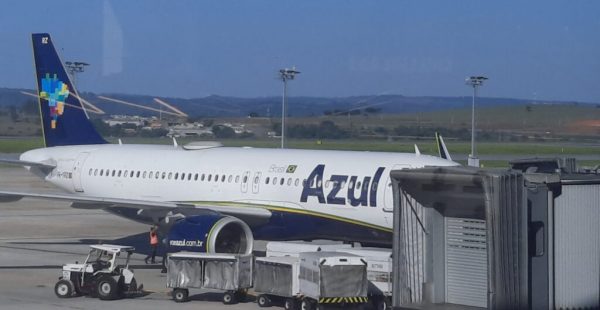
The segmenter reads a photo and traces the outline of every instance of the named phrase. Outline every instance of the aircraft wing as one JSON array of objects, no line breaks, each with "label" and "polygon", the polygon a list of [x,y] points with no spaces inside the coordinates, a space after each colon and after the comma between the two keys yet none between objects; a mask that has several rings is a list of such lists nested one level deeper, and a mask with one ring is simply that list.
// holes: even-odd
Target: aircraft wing
[{"label": "aircraft wing", "polygon": [[214,204],[199,204],[142,200],[111,198],[59,193],[61,194],[36,193],[26,192],[0,191],[0,200],[8,201],[17,200],[24,197],[31,198],[63,201],[75,203],[80,208],[85,208],[94,209],[124,207],[137,209],[141,212],[146,211],[166,211],[175,210],[185,213],[188,209],[190,214],[197,210],[202,210],[211,211],[243,218],[266,219],[271,218],[271,211],[264,208],[249,206],[234,206]]}]

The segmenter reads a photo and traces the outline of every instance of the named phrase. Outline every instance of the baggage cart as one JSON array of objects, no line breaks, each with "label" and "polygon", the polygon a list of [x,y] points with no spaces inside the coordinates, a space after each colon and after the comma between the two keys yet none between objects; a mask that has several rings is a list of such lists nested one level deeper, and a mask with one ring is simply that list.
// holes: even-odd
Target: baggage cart
[{"label": "baggage cart", "polygon": [[177,302],[184,302],[189,300],[189,288],[201,288],[223,290],[223,304],[232,304],[245,298],[246,290],[252,286],[252,272],[253,268],[252,264],[253,256],[242,254],[221,254],[189,252],[169,253],[167,265],[167,287],[173,289],[172,294],[173,299]]},{"label": "baggage cart", "polygon": [[298,308],[300,297],[299,286],[299,279],[300,261],[298,257],[285,256],[287,257],[257,257],[255,260],[254,290],[257,294],[257,302],[260,307],[267,307],[271,306],[273,302],[283,302],[284,309],[288,310]]},{"label": "baggage cart", "polygon": [[276,241],[268,242],[266,246],[266,256],[270,257],[291,256],[298,257],[300,253],[305,252],[328,251],[335,251],[339,249],[345,249],[352,248],[351,244],[336,243],[332,243],[325,240],[320,240],[311,242],[301,241]]},{"label": "baggage cart", "polygon": [[368,293],[368,297],[376,309],[389,309],[391,305],[392,287],[392,249],[384,248],[365,247],[363,248],[339,249],[338,252],[353,254],[364,258],[367,264],[367,278],[369,282]]},{"label": "baggage cart", "polygon": [[302,296],[301,309],[310,309],[321,308],[327,305],[334,305],[343,307],[345,309],[362,307],[364,303],[368,302],[368,286],[366,264],[365,260],[358,256],[352,254],[336,252],[307,252],[299,254],[300,261],[299,282],[299,291]]}]

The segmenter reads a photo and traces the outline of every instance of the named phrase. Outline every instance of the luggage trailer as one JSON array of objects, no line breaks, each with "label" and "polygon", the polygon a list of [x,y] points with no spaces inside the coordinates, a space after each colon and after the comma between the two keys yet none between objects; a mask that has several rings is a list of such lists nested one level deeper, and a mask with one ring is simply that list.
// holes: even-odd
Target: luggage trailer
[{"label": "luggage trailer", "polygon": [[224,291],[222,302],[225,304],[233,304],[246,298],[247,289],[252,287],[253,261],[253,255],[235,254],[222,254],[187,252],[169,253],[167,265],[167,287],[172,289],[172,297],[175,302],[184,302],[189,301],[189,289],[215,289]]},{"label": "luggage trailer", "polygon": [[335,252],[305,252],[299,254],[299,292],[302,297],[301,304],[301,309],[319,309],[326,305],[335,305],[343,307],[344,309],[361,308],[363,304],[368,302],[367,264],[363,258],[352,254]]}]

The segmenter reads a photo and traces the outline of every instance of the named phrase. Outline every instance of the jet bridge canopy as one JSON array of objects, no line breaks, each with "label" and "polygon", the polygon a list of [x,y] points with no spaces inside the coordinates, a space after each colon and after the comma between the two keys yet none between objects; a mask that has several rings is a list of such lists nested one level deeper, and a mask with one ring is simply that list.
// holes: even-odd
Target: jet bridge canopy
[{"label": "jet bridge canopy", "polygon": [[485,170],[467,167],[428,167],[419,169],[395,170],[391,172],[394,188],[394,289],[393,307],[424,308],[428,304],[456,304],[493,309],[516,309],[527,308],[528,301],[527,278],[527,203],[524,191],[524,180],[521,172],[502,170]]}]

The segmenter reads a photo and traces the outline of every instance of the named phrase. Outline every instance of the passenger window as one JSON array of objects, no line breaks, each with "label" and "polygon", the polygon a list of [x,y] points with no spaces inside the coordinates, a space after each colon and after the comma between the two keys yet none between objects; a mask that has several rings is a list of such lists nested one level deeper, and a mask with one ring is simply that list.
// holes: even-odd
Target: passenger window
[{"label": "passenger window", "polygon": [[230,174],[228,178],[228,183],[231,183],[233,178],[232,174],[231,176]]},{"label": "passenger window", "polygon": [[147,173],[145,170],[142,175],[142,178],[145,179],[147,174]]},{"label": "passenger window", "polygon": [[97,176],[98,172],[98,169],[95,169],[94,172],[94,176]]},{"label": "passenger window", "polygon": [[[178,173],[175,173],[174,178],[176,181],[178,177]],[[170,177],[169,176],[169,178],[170,178]]]},{"label": "passenger window", "polygon": [[243,181],[243,183],[246,183],[248,178],[247,176],[244,176]]},{"label": "passenger window", "polygon": [[351,180],[348,184],[348,188],[351,189],[355,188],[354,187],[354,184]]},{"label": "passenger window", "polygon": [[162,172],[162,179],[165,179],[166,175],[166,172]]},{"label": "passenger window", "polygon": [[278,181],[277,177],[273,177],[273,185],[276,185],[277,183],[277,179]]},{"label": "passenger window", "polygon": [[128,170],[125,170],[124,173],[124,177],[127,177],[128,175]]},{"label": "passenger window", "polygon": [[360,188],[361,187],[361,183],[359,180],[356,184],[356,188]]},{"label": "passenger window", "polygon": [[197,172],[194,176],[194,181],[197,181],[198,180],[198,176],[199,176]]},{"label": "passenger window", "polygon": [[280,185],[283,185],[285,181],[284,177],[283,179],[282,177],[280,180]]},{"label": "passenger window", "polygon": [[266,177],[265,182],[265,184],[269,184],[270,178],[268,177]]},{"label": "passenger window", "polygon": [[139,172],[141,171],[137,171],[136,174],[136,178],[139,178],[141,173]]},{"label": "passenger window", "polygon": [[101,169],[100,172],[100,176],[103,176],[103,169]]},{"label": "passenger window", "polygon": [[122,172],[120,169],[118,172],[118,177],[121,177],[122,173]]},{"label": "passenger window", "polygon": [[221,180],[221,182],[225,182],[226,176],[227,175],[222,175]]},{"label": "passenger window", "polygon": [[135,173],[136,172],[132,170],[130,173],[130,177],[133,178]]},{"label": "passenger window", "polygon": [[325,183],[325,188],[329,188],[330,182],[328,179]]},{"label": "passenger window", "polygon": [[259,180],[259,178],[257,175],[254,180],[254,184],[258,184]]},{"label": "passenger window", "polygon": [[318,187],[321,187],[322,185],[322,183],[319,179],[318,183]]},{"label": "passenger window", "polygon": [[239,183],[240,176],[238,174],[235,179],[235,183]]},{"label": "passenger window", "polygon": [[115,170],[112,170],[112,177],[114,177],[116,172]]},{"label": "passenger window", "polygon": [[295,181],[295,186],[297,187],[299,184],[299,180],[297,177]]},{"label": "passenger window", "polygon": [[171,180],[173,173],[171,172],[169,172],[168,177],[169,180]]},{"label": "passenger window", "polygon": [[205,174],[202,174],[201,177],[201,181],[204,181],[205,177]]},{"label": "passenger window", "polygon": [[158,179],[159,179],[160,172],[158,171],[156,171],[155,174],[155,178]]},{"label": "passenger window", "polygon": [[188,181],[191,180],[192,174],[190,173],[188,173]]},{"label": "passenger window", "polygon": [[287,184],[289,187],[292,183],[292,179],[290,178],[288,178]]},{"label": "passenger window", "polygon": [[151,179],[153,178],[153,171],[150,171],[149,174],[148,178]]},{"label": "passenger window", "polygon": [[89,170],[89,174],[91,177],[93,169],[90,168]]},{"label": "passenger window", "polygon": [[208,181],[210,182],[212,178],[212,176],[213,175],[209,174],[207,180]]},{"label": "passenger window", "polygon": [[216,174],[214,179],[216,183],[217,181],[218,183],[219,176],[220,175]]}]

